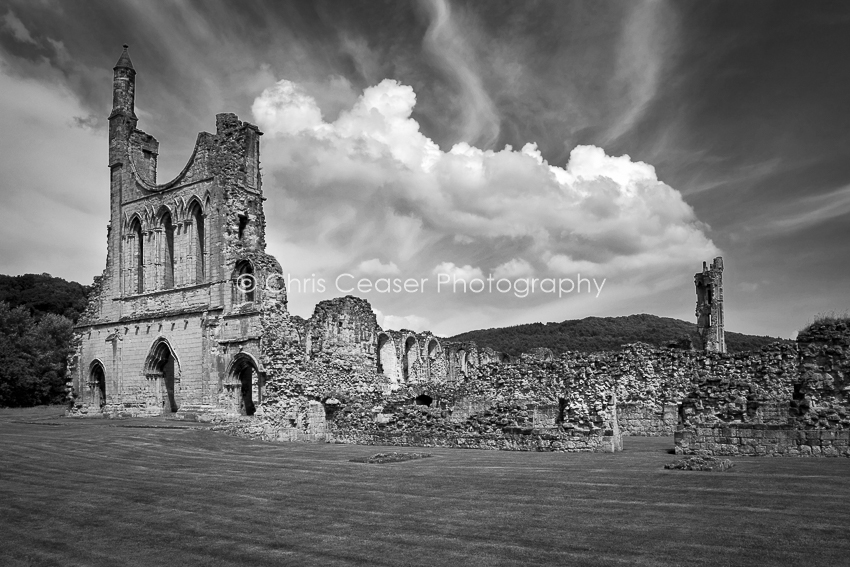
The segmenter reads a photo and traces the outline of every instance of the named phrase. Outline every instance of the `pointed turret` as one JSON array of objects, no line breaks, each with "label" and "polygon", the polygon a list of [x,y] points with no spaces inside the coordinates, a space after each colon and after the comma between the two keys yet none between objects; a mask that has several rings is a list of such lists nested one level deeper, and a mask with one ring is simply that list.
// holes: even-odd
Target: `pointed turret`
[{"label": "pointed turret", "polygon": [[123,51],[119,59],[114,68],[115,69],[122,68],[126,69],[135,70],[130,59],[128,51],[129,46],[125,44],[123,47]]},{"label": "pointed turret", "polygon": [[124,163],[127,152],[129,138],[137,123],[137,118],[134,112],[135,78],[136,72],[129,57],[128,46],[124,44],[122,53],[114,69],[113,80],[113,106],[109,118],[109,132],[110,142],[109,163],[110,167],[119,163]]},{"label": "pointed turret", "polygon": [[121,115],[134,121],[133,127],[135,125],[136,117],[134,113],[135,72],[128,52],[128,46],[124,44],[122,53],[114,69],[113,92],[113,106],[110,119],[118,115]]}]

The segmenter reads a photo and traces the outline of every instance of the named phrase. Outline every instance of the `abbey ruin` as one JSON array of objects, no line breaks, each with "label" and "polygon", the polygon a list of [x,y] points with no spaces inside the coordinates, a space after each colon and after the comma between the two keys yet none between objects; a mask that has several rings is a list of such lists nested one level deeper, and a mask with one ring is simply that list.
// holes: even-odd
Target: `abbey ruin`
[{"label": "abbey ruin", "polygon": [[113,106],[109,121],[110,213],[106,267],[77,329],[76,354],[70,368],[76,397],[72,415],[165,416],[211,422],[228,433],[275,441],[305,440],[373,444],[557,451],[619,451],[623,435],[675,435],[678,453],[850,455],[850,331],[845,322],[811,327],[795,344],[777,344],[751,353],[725,353],[721,257],[696,274],[698,350],[629,345],[619,351],[590,354],[537,349],[514,360],[477,344],[446,341],[428,332],[383,330],[368,302],[352,296],[319,302],[309,320],[290,315],[280,263],[266,252],[259,128],[230,114],[216,115],[216,133],[200,133],[190,160],[173,181],[157,184],[158,141],[137,128],[134,101],[136,75],[126,47],[114,69]]},{"label": "abbey ruin", "polygon": [[726,352],[725,335],[723,313],[723,287],[722,282],[723,262],[721,257],[716,257],[709,268],[704,261],[702,272],[695,274],[695,284],[697,296],[696,314],[697,320],[697,332],[700,343],[699,348],[711,352]]}]

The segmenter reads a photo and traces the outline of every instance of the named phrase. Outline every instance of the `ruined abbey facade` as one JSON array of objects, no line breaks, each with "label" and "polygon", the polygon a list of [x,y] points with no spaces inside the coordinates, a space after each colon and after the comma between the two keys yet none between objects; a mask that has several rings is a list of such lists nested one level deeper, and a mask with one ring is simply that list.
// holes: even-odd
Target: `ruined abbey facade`
[{"label": "ruined abbey facade", "polygon": [[384,445],[436,446],[535,451],[616,451],[622,449],[622,435],[676,435],[676,451],[730,454],[850,455],[850,325],[841,323],[811,326],[794,344],[778,343],[754,352],[727,354],[724,337],[722,261],[719,257],[695,275],[698,348],[657,348],[642,344],[626,345],[622,350],[589,354],[538,349],[511,360],[490,348],[444,340],[430,333],[382,330],[368,301],[351,296],[319,302],[309,320],[289,314],[281,265],[266,252],[259,128],[230,114],[218,114],[215,133],[200,133],[189,162],[173,181],[157,184],[158,141],[137,128],[134,100],[136,74],[126,48],[114,68],[113,107],[109,120],[110,215],[106,267],[75,330],[76,352],[69,366],[75,399],[70,414],[118,417],[163,415],[208,422],[227,433],[272,441],[305,440]]},{"label": "ruined abbey facade", "polygon": [[355,302],[323,302],[309,321],[289,316],[286,307],[286,291],[279,262],[265,252],[265,226],[260,158],[260,130],[232,114],[217,114],[215,133],[199,133],[192,156],[177,177],[165,183],[157,183],[158,140],[138,128],[134,105],[136,73],[125,47],[114,69],[113,106],[109,119],[110,216],[106,267],[77,330],[77,354],[72,369],[77,405],[87,411],[136,415],[223,413],[233,415],[252,415],[263,402],[264,384],[285,366],[279,359],[307,362],[329,357],[346,360],[346,365],[374,378],[386,390],[402,384],[459,379],[479,363],[476,347],[443,345],[434,335],[381,330],[372,311]]},{"label": "ruined abbey facade", "polygon": [[113,408],[144,415],[219,407],[251,406],[257,399],[261,382],[261,306],[259,293],[236,282],[243,273],[263,277],[281,271],[277,261],[265,253],[264,224],[259,156],[260,130],[229,113],[216,116],[216,133],[200,133],[190,160],[176,178],[164,184],[157,184],[158,141],[138,128],[134,107],[136,74],[126,48],[114,68],[113,105],[109,120],[110,216],[106,267],[79,327],[79,354],[75,369],[76,393],[86,406]]}]

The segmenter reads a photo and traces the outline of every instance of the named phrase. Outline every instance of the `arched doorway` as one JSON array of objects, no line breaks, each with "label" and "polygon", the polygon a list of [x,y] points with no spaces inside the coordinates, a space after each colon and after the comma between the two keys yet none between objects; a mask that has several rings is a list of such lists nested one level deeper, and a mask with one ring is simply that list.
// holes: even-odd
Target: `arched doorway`
[{"label": "arched doorway", "polygon": [[149,378],[155,379],[159,381],[161,385],[163,413],[173,413],[179,410],[178,398],[175,391],[175,367],[176,359],[170,346],[166,340],[160,340],[154,344],[148,357],[145,369],[145,375]]},{"label": "arched doorway", "polygon": [[236,399],[236,407],[239,414],[250,416],[255,414],[257,405],[262,403],[263,376],[259,371],[255,362],[249,355],[240,353],[236,355],[231,365],[228,381]]},{"label": "arched doorway", "polygon": [[100,361],[95,361],[92,365],[90,371],[89,383],[92,393],[93,406],[101,408],[106,404],[106,385],[104,368]]}]

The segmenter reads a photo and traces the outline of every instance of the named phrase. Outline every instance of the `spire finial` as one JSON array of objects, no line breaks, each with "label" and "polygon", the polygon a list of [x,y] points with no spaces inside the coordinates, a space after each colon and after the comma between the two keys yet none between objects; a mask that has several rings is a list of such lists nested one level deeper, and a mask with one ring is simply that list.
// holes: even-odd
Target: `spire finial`
[{"label": "spire finial", "polygon": [[129,46],[126,44],[124,44],[122,53],[119,59],[114,68],[114,69],[121,68],[126,68],[131,70],[135,70],[130,59],[128,51]]}]

